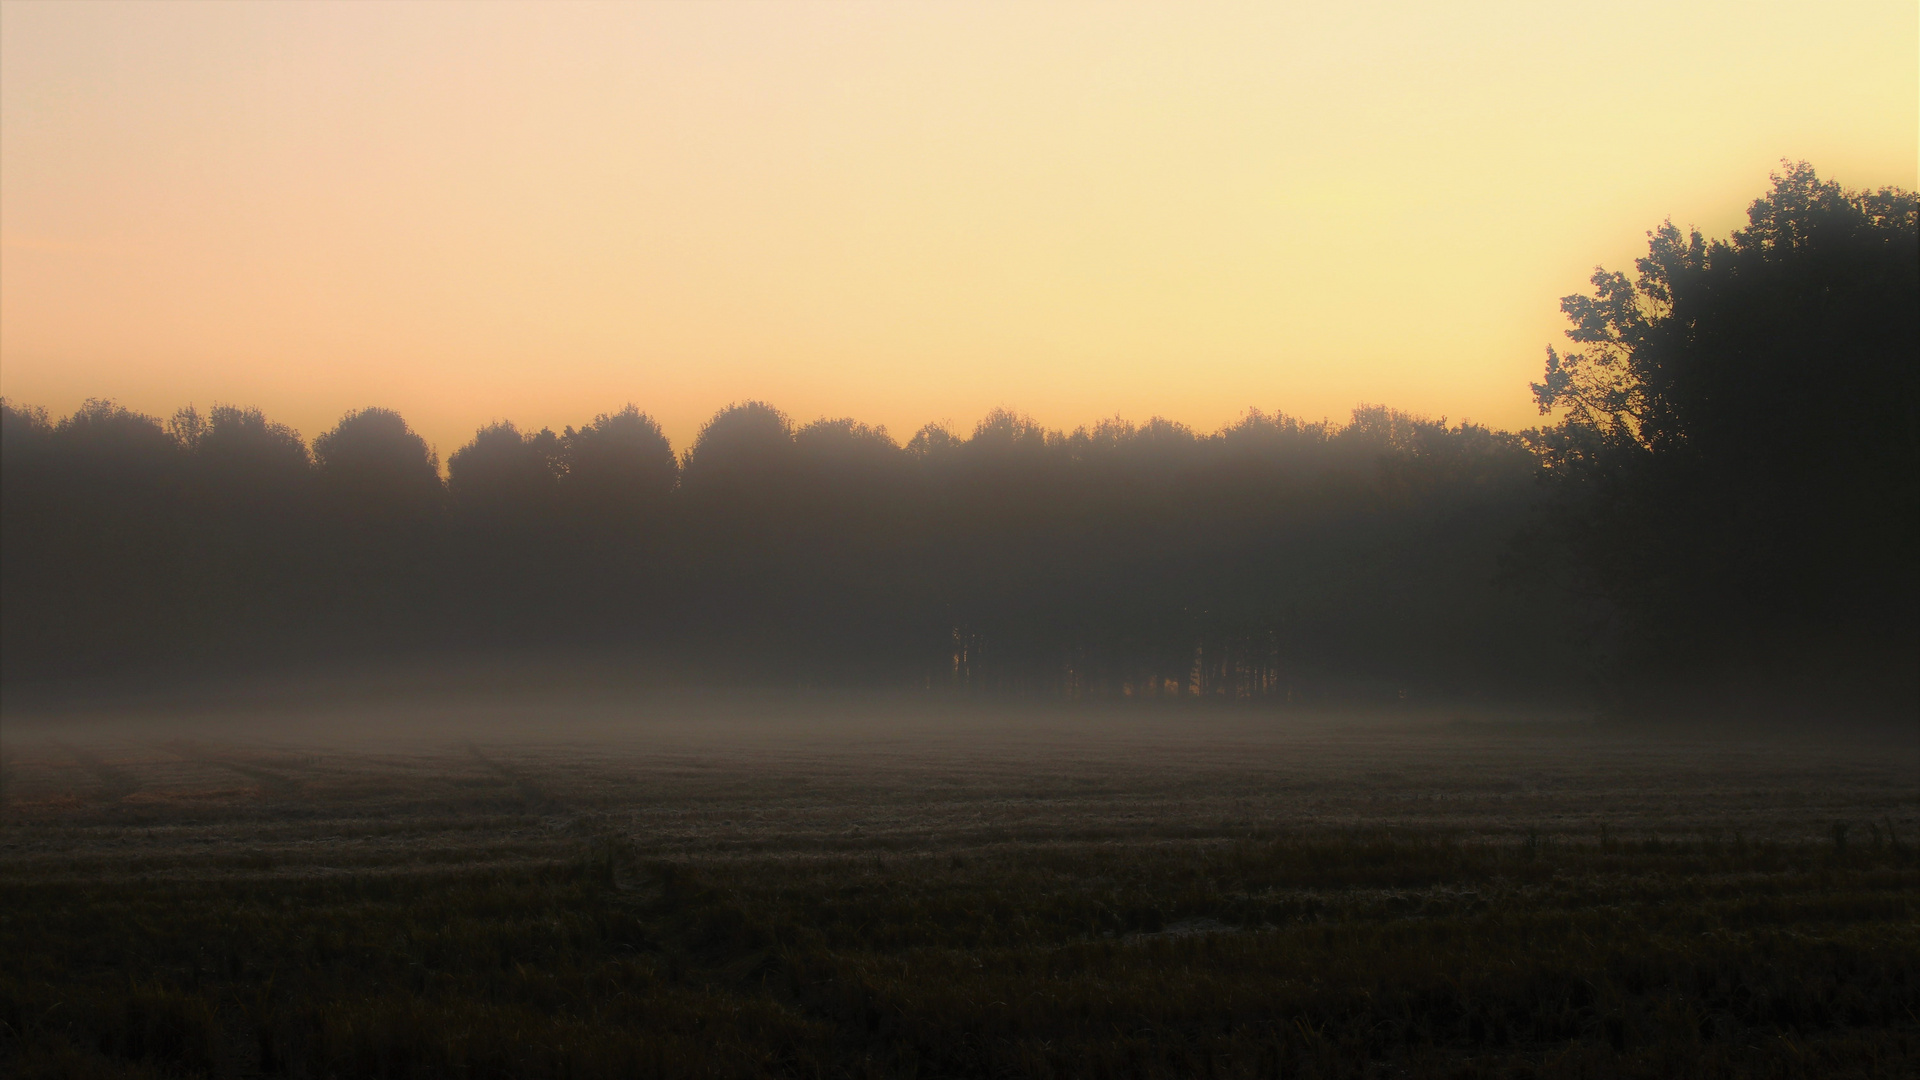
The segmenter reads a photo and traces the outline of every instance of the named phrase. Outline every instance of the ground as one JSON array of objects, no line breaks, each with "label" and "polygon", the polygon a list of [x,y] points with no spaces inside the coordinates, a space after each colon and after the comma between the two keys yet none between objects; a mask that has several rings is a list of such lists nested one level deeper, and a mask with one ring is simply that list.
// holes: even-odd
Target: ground
[{"label": "ground", "polygon": [[867,696],[576,692],[552,686],[517,692],[272,695],[9,712],[4,727],[4,824],[0,832],[0,1061],[10,1075],[575,1076],[1908,1076],[1920,1074],[1920,738],[1841,727],[1677,730],[1509,710],[1284,711],[1168,706],[1049,707]]}]

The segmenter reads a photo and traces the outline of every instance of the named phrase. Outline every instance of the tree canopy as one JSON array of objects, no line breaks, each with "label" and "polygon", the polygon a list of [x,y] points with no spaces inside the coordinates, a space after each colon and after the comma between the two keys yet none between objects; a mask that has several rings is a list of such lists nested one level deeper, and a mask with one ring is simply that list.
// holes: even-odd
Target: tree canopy
[{"label": "tree canopy", "polygon": [[1759,671],[1824,669],[1848,659],[1878,668],[1914,644],[1920,550],[1920,249],[1914,194],[1894,189],[1847,191],[1801,164],[1786,167],[1748,211],[1748,226],[1719,241],[1665,223],[1653,233],[1633,276],[1597,269],[1592,293],[1563,299],[1574,350],[1548,350],[1544,379],[1532,387],[1542,412],[1558,412],[1559,423],[1532,435],[1560,497],[1558,528],[1596,588],[1618,610],[1623,674],[1665,682],[1714,670],[1749,677]]}]

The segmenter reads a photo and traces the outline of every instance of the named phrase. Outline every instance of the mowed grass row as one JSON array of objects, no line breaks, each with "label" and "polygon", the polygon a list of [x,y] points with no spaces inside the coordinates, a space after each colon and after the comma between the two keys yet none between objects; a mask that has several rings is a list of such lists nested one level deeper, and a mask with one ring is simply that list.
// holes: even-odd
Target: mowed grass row
[{"label": "mowed grass row", "polygon": [[570,1076],[1835,1076],[1911,1076],[1920,1070],[1920,860],[1911,845],[1863,828],[1816,844],[1723,837],[1665,840],[1517,836],[1493,839],[1399,829],[1231,840],[1018,844],[900,854],[662,859],[614,835],[578,838],[564,857],[513,865],[310,877],[39,882],[17,875],[0,884],[0,1034],[9,1075]]}]

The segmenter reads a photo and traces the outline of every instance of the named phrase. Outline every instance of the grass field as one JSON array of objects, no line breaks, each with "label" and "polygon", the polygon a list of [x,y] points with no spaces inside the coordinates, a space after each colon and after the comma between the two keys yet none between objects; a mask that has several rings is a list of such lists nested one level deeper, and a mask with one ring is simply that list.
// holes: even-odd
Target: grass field
[{"label": "grass field", "polygon": [[1372,717],[1174,709],[1023,710],[866,699],[540,694],[83,712],[6,718],[0,868],[0,1063],[9,1076],[600,1077],[1920,1076],[1920,744],[1912,735],[1670,733],[1554,721],[1408,712]]}]

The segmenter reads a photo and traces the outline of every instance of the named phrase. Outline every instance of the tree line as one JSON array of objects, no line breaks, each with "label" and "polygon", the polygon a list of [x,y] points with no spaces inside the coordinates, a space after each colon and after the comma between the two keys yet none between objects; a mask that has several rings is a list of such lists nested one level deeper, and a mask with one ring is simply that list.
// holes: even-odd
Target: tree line
[{"label": "tree line", "polygon": [[310,442],[251,408],[184,409],[165,420],[94,400],[64,418],[6,403],[1,445],[4,673],[9,682],[519,649],[621,652],[680,675],[789,685],[855,683],[1075,696],[1200,696],[1278,701],[1556,693],[1571,686],[1648,687],[1790,667],[1901,686],[1915,644],[1920,405],[1916,381],[1916,201],[1905,191],[1847,192],[1794,165],[1751,207],[1749,227],[1720,242],[1662,226],[1633,277],[1596,271],[1593,294],[1566,298],[1575,350],[1551,351],[1535,395],[1551,424],[1519,434],[1366,406],[1340,424],[1255,411],[1211,434],[1161,419],[1052,431],[1014,412],[994,411],[967,433],[929,425],[904,442],[850,418],[798,423],[763,401],[722,408],[680,454],[634,405],[557,433],[491,423],[441,463],[396,412],[363,408]]},{"label": "tree line", "polygon": [[1535,496],[1532,456],[1516,436],[1368,408],[1340,425],[1258,413],[1209,436],[1163,420],[1052,432],[1013,412],[993,412],[966,435],[928,426],[902,446],[884,430],[841,418],[800,425],[760,401],[721,409],[678,456],[653,420],[631,406],[558,434],[491,424],[448,458],[445,479],[425,442],[387,409],[357,410],[309,445],[253,408],[183,409],[167,422],[96,400],[59,421],[8,405],[5,414],[6,661],[10,677],[167,665],[473,649],[630,647],[718,677],[1002,689],[1077,694],[1296,696],[1344,686],[1459,692],[1487,679],[1523,679],[1540,650],[1522,615],[1525,599],[1494,586],[1502,545]]}]

